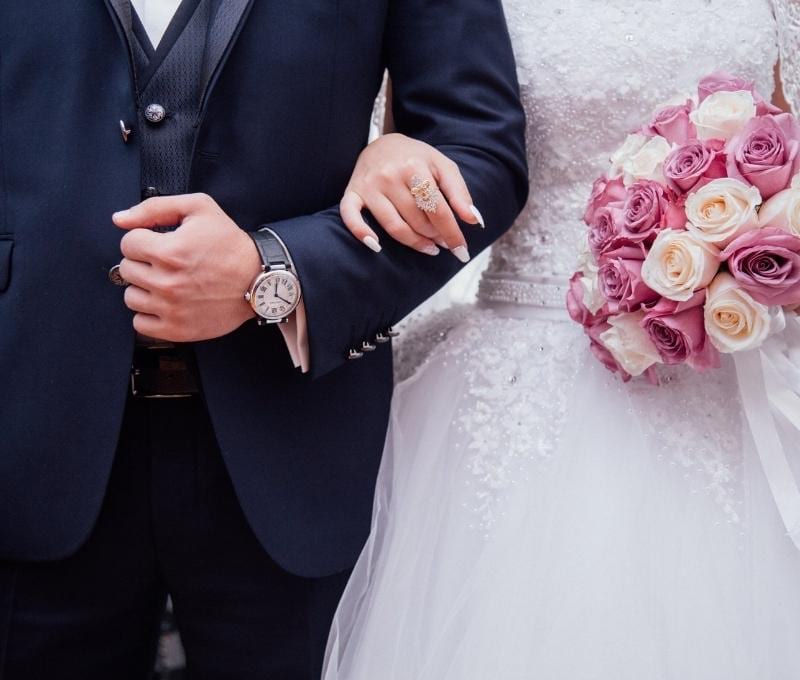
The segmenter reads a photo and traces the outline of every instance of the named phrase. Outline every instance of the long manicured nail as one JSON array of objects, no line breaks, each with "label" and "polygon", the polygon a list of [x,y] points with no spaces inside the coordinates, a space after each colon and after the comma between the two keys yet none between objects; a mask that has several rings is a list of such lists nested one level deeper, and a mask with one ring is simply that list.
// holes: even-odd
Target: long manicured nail
[{"label": "long manicured nail", "polygon": [[125,219],[129,214],[129,210],[121,210],[123,211],[119,211],[112,214],[112,219],[116,220],[117,219]]},{"label": "long manicured nail", "polygon": [[373,235],[368,235],[361,240],[368,248],[377,253],[381,252],[382,248],[378,241]]},{"label": "long manicured nail", "polygon": [[462,245],[455,248],[451,249],[452,254],[463,263],[469,262],[471,258],[466,246]]},{"label": "long manicured nail", "polygon": [[430,243],[420,250],[423,253],[430,256],[436,256],[440,253],[440,249],[436,246]]},{"label": "long manicured nail", "polygon": [[475,217],[478,221],[479,226],[483,229],[485,229],[485,223],[483,218],[480,212],[475,205],[471,205],[470,210]]}]

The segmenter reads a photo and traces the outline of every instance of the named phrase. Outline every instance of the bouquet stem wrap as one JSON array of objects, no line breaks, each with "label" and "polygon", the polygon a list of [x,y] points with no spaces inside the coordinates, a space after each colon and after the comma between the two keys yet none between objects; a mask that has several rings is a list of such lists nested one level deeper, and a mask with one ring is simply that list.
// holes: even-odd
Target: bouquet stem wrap
[{"label": "bouquet stem wrap", "polygon": [[772,336],[759,350],[733,354],[738,377],[739,389],[743,406],[766,478],[780,515],[789,535],[796,547],[800,550],[800,489],[789,462],[788,455],[800,455],[800,320],[794,315],[787,315],[787,326],[782,333]]}]

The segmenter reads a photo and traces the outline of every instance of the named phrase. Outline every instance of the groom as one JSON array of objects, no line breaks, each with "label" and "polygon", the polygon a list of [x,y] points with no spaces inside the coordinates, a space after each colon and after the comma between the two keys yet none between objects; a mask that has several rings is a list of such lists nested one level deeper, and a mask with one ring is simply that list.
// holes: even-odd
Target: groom
[{"label": "groom", "polygon": [[526,189],[522,115],[500,0],[82,0],[4,0],[0,5],[0,679],[147,678],[166,593],[171,594],[193,678],[318,678],[329,622],[369,528],[372,493],[386,428],[392,386],[391,327],[456,273],[457,258],[423,256],[386,238],[383,253],[370,252],[344,229],[336,207],[364,142],[383,69],[391,70],[397,131],[433,144],[459,165],[488,229],[466,231],[473,253],[489,245],[510,225],[524,202]]}]

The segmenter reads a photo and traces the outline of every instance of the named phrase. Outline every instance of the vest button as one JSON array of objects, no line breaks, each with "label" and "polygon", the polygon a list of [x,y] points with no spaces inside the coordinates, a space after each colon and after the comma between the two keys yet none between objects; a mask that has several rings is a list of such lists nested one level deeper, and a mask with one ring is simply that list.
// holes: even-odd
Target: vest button
[{"label": "vest button", "polygon": [[162,105],[155,103],[151,103],[146,108],[144,112],[145,119],[152,124],[159,124],[165,120],[166,116],[166,110]]}]

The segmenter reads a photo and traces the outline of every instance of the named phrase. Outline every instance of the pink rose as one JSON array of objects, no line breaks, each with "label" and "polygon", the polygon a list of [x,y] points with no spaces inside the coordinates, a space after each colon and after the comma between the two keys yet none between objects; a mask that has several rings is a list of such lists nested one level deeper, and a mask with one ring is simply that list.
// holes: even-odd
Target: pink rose
[{"label": "pink rose", "polygon": [[693,102],[689,99],[683,104],[674,106],[668,106],[657,111],[648,125],[644,128],[643,133],[650,135],[659,135],[672,144],[684,144],[690,139],[696,136],[696,129],[688,116],[693,108]]},{"label": "pink rose", "polygon": [[586,332],[591,342],[590,349],[596,359],[602,363],[607,369],[613,373],[619,373],[624,382],[631,380],[631,375],[624,370],[605,346],[600,339],[600,336],[611,327],[607,322],[603,322],[586,328]]},{"label": "pink rose", "polygon": [[792,178],[800,168],[800,127],[792,115],[787,113],[776,116],[767,116],[754,118],[737,134],[726,145],[728,175],[757,187],[765,200],[788,187]]},{"label": "pink rose", "polygon": [[645,243],[652,242],[659,231],[670,226],[683,228],[687,220],[683,208],[678,206],[676,198],[670,191],[657,182],[648,180],[640,180],[629,187],[626,200],[623,207],[623,219],[620,232],[621,236],[628,241]]},{"label": "pink rose", "polygon": [[621,206],[610,205],[598,209],[595,213],[593,221],[589,226],[589,231],[588,240],[590,249],[593,254],[597,258],[611,246],[620,233],[623,220],[623,211]]},{"label": "pink rose", "polygon": [[714,179],[727,176],[723,150],[724,142],[712,139],[704,141],[693,140],[674,150],[667,158],[664,165],[664,175],[671,188],[683,194],[688,194]]},{"label": "pink rose", "polygon": [[679,302],[663,299],[649,309],[642,321],[642,325],[657,349],[665,364],[687,364],[699,372],[720,367],[719,353],[709,340],[705,329],[704,312],[705,291],[701,291],[685,302]]},{"label": "pink rose", "polygon": [[698,97],[701,104],[709,95],[722,91],[729,92],[746,91],[751,93],[756,103],[756,112],[758,116],[781,113],[780,109],[765,101],[756,90],[754,82],[740,77],[736,77],[722,72],[715,72],[702,79],[698,86]]},{"label": "pink rose", "polygon": [[780,305],[791,305],[800,303],[800,237],[772,226],[745,233],[733,241],[721,254],[722,259],[727,261],[729,271],[742,288],[756,301],[767,306]]},{"label": "pink rose", "polygon": [[620,204],[625,198],[626,194],[626,190],[621,177],[616,179],[610,180],[604,176],[596,180],[593,185],[591,193],[584,216],[584,220],[587,225],[591,225],[595,220],[596,212],[600,209],[615,204]]},{"label": "pink rose", "polygon": [[644,257],[643,249],[632,246],[624,246],[603,255],[598,272],[598,281],[600,292],[608,301],[608,309],[613,315],[622,312],[632,312],[638,310],[643,304],[657,300],[660,296],[650,289],[643,281],[641,274]]},{"label": "pink rose", "polygon": [[588,309],[584,301],[585,289],[581,281],[584,276],[582,272],[576,272],[570,280],[567,297],[567,308],[570,318],[577,323],[581,324],[585,328],[599,323],[608,317],[605,307],[599,309],[595,315]]}]

